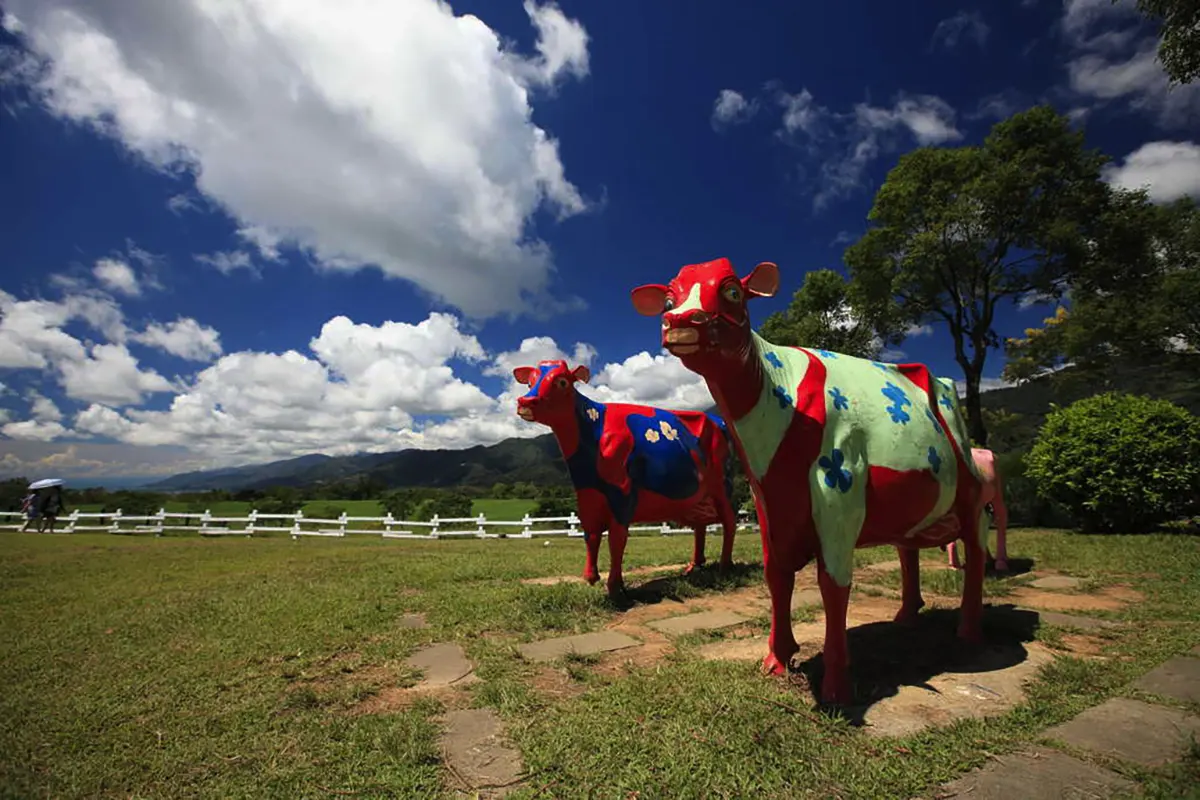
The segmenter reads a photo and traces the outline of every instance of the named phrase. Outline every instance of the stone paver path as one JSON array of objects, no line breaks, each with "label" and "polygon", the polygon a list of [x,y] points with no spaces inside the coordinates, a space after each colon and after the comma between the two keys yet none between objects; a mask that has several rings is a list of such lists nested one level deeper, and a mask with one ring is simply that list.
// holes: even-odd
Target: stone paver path
[{"label": "stone paver path", "polygon": [[822,606],[822,599],[820,590],[815,588],[798,588],[793,593],[790,608],[794,611],[800,608],[810,606]]},{"label": "stone paver path", "polygon": [[1200,657],[1200,645],[1191,651],[1191,655],[1180,656],[1171,659],[1145,675],[1133,685],[1139,690],[1176,699],[1185,702],[1200,703]]},{"label": "stone paver path", "polygon": [[1034,588],[1052,590],[1066,590],[1078,588],[1082,582],[1080,579],[1063,575],[1048,575],[1031,581],[1028,585]]},{"label": "stone paver path", "polygon": [[514,789],[521,776],[523,767],[520,753],[505,742],[503,724],[492,709],[482,708],[451,711],[446,715],[441,744],[448,766],[460,789],[469,791],[472,797],[502,797]]},{"label": "stone paver path", "polygon": [[637,646],[641,644],[635,639],[615,631],[602,631],[593,633],[542,640],[520,645],[519,650],[526,659],[533,661],[549,661],[573,653],[580,655],[587,655],[613,651]]},{"label": "stone paver path", "polygon": [[1200,720],[1177,710],[1118,696],[1085,711],[1072,720],[1047,730],[1044,735],[1077,748],[1147,766],[1156,766],[1176,760],[1185,753],[1188,734],[1200,735]]},{"label": "stone paver path", "polygon": [[647,626],[669,635],[679,635],[708,630],[714,630],[734,626],[746,621],[746,618],[730,611],[708,611],[678,616],[648,622]]},{"label": "stone paver path", "polygon": [[940,800],[959,798],[969,800],[1099,800],[1136,789],[1134,783],[1110,771],[1075,759],[1053,750],[1037,748],[1019,754],[995,759],[986,765],[944,786],[936,796]]},{"label": "stone paver path", "polygon": [[405,661],[406,666],[423,671],[423,678],[416,688],[442,688],[454,684],[463,685],[477,681],[472,665],[467,659],[461,647],[452,643],[432,644],[420,650]]},{"label": "stone paver path", "polygon": [[1120,623],[1088,617],[1051,611],[1044,611],[1033,609],[1021,609],[1039,614],[1040,623],[1062,627],[1074,628],[1082,630],[1114,629],[1122,627]]}]

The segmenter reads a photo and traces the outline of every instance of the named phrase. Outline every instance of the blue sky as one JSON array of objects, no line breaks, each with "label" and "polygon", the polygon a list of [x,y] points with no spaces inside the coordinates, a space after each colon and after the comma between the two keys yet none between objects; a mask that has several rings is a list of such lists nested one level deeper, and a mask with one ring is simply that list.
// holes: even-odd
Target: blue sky
[{"label": "blue sky", "polygon": [[[708,405],[704,385],[657,348],[657,323],[635,315],[627,296],[633,285],[668,280],[682,264],[728,255],[743,272],[762,259],[781,265],[784,292],[753,309],[757,320],[783,307],[807,270],[840,266],[843,247],[864,231],[873,194],[900,154],[916,147],[978,143],[997,119],[1042,101],[1070,114],[1114,161],[1106,176],[1120,185],[1147,186],[1160,201],[1200,192],[1200,88],[1169,89],[1153,54],[1154,36],[1127,6],[1103,0],[896,4],[580,2],[383,0],[313,6],[276,0],[146,2],[135,15],[123,0],[3,0],[4,32],[0,36],[0,174],[5,176],[0,316],[0,473],[91,479],[269,460],[307,453],[465,446],[545,431],[515,418],[510,367],[559,354],[591,364],[593,397],[679,407]],[[926,361],[940,374],[961,378],[943,329],[909,337],[894,358]],[[1010,336],[1045,317],[1046,306],[1003,308],[999,331]],[[1003,354],[993,353],[986,373],[998,376]]]}]

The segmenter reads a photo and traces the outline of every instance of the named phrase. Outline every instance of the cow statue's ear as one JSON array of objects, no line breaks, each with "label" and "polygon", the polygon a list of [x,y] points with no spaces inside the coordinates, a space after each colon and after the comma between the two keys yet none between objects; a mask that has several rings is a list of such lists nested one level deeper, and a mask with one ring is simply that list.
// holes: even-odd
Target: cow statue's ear
[{"label": "cow statue's ear", "polygon": [[662,314],[665,308],[668,289],[665,285],[653,284],[648,284],[632,289],[631,297],[635,310],[640,314],[647,316],[656,316]]},{"label": "cow statue's ear", "polygon": [[575,380],[579,382],[586,383],[590,380],[590,371],[588,367],[584,365],[579,365],[573,370],[572,375]]},{"label": "cow statue's ear", "polygon": [[762,262],[755,266],[753,270],[741,281],[745,292],[750,297],[770,297],[775,295],[779,286],[779,271],[777,265],[771,262]]},{"label": "cow statue's ear", "polygon": [[513,376],[518,383],[526,385],[533,385],[534,376],[538,372],[534,367],[526,366],[516,367],[513,371]]}]

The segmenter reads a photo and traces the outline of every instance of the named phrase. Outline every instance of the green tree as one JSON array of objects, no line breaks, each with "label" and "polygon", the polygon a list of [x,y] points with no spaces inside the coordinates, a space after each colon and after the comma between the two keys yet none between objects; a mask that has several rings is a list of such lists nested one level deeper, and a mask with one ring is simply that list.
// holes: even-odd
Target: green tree
[{"label": "green tree", "polygon": [[761,336],[776,345],[818,348],[865,358],[877,358],[886,342],[891,343],[899,340],[894,330],[889,328],[886,315],[876,314],[872,320],[866,310],[855,306],[849,284],[843,276],[833,270],[824,269],[807,272],[801,287],[795,292],[787,310],[770,314],[758,329]]},{"label": "green tree", "polygon": [[385,493],[380,499],[381,504],[387,513],[391,514],[394,519],[403,520],[410,519],[410,515],[416,505],[416,501],[410,491],[400,489]]},{"label": "green tree", "polygon": [[[1200,74],[1200,3],[1195,0],[1138,0],[1137,7],[1142,14],[1158,23],[1160,39],[1158,49],[1158,58],[1173,83],[1188,84]],[[1115,4],[1119,0],[1111,0]]]},{"label": "green tree", "polygon": [[1180,354],[1195,355],[1200,348],[1200,208],[1188,197],[1166,205],[1154,205],[1144,192],[1113,191],[1089,250],[1089,258],[1071,281],[1070,309],[1061,305],[1042,327],[1026,329],[1025,337],[1007,340],[1009,361],[1004,374],[1012,380],[1027,380],[1070,363],[1076,368],[1070,375],[1103,380],[1117,365],[1166,363]]},{"label": "green tree", "polygon": [[11,511],[19,510],[22,499],[29,493],[28,486],[30,481],[23,477],[19,477],[0,481],[0,509]]},{"label": "green tree", "polygon": [[1099,176],[1106,158],[1097,151],[1085,149],[1083,134],[1072,130],[1067,118],[1045,105],[1020,113],[995,125],[981,147],[921,148],[902,156],[879,190],[869,216],[872,226],[861,240],[847,248],[845,258],[861,306],[877,310],[895,301],[900,319],[907,324],[945,323],[951,335],[955,357],[965,376],[967,422],[972,439],[986,446],[987,432],[980,401],[980,384],[989,349],[1001,346],[994,325],[996,306],[1003,300],[1013,301],[1031,291],[1058,293],[1085,255],[1086,242],[1107,191]]}]

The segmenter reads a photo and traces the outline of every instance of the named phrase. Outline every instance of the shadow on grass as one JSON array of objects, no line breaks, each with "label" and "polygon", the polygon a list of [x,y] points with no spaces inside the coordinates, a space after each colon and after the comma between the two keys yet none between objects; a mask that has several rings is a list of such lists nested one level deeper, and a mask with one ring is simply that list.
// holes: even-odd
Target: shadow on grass
[{"label": "shadow on grass", "polygon": [[[1023,643],[1032,641],[1039,624],[1038,613],[1005,605],[985,605],[983,622],[985,643],[976,647],[958,640],[956,633],[959,614],[958,609],[934,609],[923,612],[913,626],[903,626],[890,622],[874,622],[850,628],[847,633],[851,665],[851,677],[856,699],[853,705],[841,707],[824,706],[822,710],[845,719],[853,725],[861,726],[868,710],[878,702],[896,695],[902,686],[914,686],[936,691],[928,682],[941,674],[991,672],[1006,669],[1024,662],[1029,655]],[[806,679],[815,703],[824,673],[823,654],[819,653],[789,668]]]},{"label": "shadow on grass", "polygon": [[666,600],[681,602],[705,592],[734,590],[762,581],[763,568],[761,563],[735,563],[723,571],[716,562],[708,562],[688,575],[678,574],[664,575],[635,586],[627,585],[623,596],[608,600],[615,609],[624,611],[639,605],[654,605]]},{"label": "shadow on grass", "polygon": [[1032,558],[1018,557],[1011,557],[1007,559],[1007,569],[1003,571],[996,570],[994,559],[989,558],[986,565],[986,575],[990,577],[1014,577],[1031,572],[1035,563]]}]

